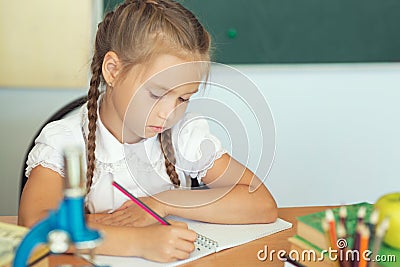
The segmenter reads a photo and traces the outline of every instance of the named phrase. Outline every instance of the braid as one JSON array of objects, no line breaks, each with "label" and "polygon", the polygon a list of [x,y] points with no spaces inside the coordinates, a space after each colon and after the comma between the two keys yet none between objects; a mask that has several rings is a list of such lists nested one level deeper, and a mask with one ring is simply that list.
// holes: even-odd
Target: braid
[{"label": "braid", "polygon": [[96,132],[96,125],[98,117],[97,112],[98,108],[98,104],[97,104],[100,93],[99,88],[102,82],[104,83],[104,79],[102,75],[102,63],[105,55],[109,48],[108,27],[114,13],[113,10],[107,14],[102,22],[98,26],[98,30],[96,35],[95,48],[91,66],[92,76],[90,82],[90,87],[88,93],[88,101],[87,105],[89,122],[88,127],[89,133],[87,137],[87,156],[86,189],[89,194],[92,183],[92,179],[94,174],[95,164]]},{"label": "braid", "polygon": [[87,193],[90,191],[91,184],[95,166],[95,150],[96,146],[95,142],[96,136],[97,109],[97,101],[100,94],[98,88],[100,84],[101,80],[100,76],[101,74],[101,64],[95,64],[94,65],[95,61],[93,61],[92,68],[93,75],[90,82],[90,88],[88,94],[88,101],[87,106],[89,123],[88,127],[89,131],[87,143],[87,171],[86,175],[87,179],[86,183]]},{"label": "braid", "polygon": [[175,169],[175,157],[173,148],[172,143],[171,133],[171,129],[169,129],[160,134],[159,136],[159,140],[161,145],[161,149],[163,153],[165,159],[165,163],[166,171],[169,176],[171,181],[175,186],[175,187],[179,187],[180,185],[180,181]]}]

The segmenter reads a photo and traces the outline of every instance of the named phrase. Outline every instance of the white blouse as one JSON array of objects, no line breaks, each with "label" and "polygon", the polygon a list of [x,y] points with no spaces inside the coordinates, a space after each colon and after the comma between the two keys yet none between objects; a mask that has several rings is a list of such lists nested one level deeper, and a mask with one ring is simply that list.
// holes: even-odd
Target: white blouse
[{"label": "white blouse", "polygon": [[[110,185],[114,179],[134,195],[138,197],[152,195],[163,191],[175,189],[166,172],[165,163],[158,136],[146,139],[135,144],[121,144],[105,127],[98,116],[96,136],[96,166],[90,191],[85,200],[87,206],[91,213],[98,213],[111,212],[120,207],[128,198]],[[188,113],[172,128],[172,142],[176,159],[175,168],[182,186],[191,187],[186,181],[186,177],[197,178],[201,183],[201,178],[205,176],[207,170],[213,166],[214,161],[227,152],[222,147],[220,141],[210,133],[207,121],[199,116]],[[86,152],[86,138],[88,131],[87,109],[85,104],[77,113],[61,120],[50,123],[45,126],[35,141],[35,145],[29,154],[27,162],[26,176],[28,177],[32,169],[39,165],[50,169],[65,177],[64,168],[63,151],[66,146],[78,146]],[[86,168],[86,161],[83,166]]]}]

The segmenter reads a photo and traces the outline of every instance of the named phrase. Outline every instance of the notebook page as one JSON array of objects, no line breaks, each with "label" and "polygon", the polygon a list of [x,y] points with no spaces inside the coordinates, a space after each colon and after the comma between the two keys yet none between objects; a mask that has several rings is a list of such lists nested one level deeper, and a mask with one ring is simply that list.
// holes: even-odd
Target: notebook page
[{"label": "notebook page", "polygon": [[[279,218],[274,223],[266,224],[256,224],[236,225],[214,224],[188,220],[179,218],[180,221],[184,221],[188,224],[189,228],[217,242],[218,242],[217,252],[222,250],[240,245],[254,240],[259,238],[273,234],[292,227],[292,224],[283,220]],[[175,220],[177,218],[171,218]]]}]

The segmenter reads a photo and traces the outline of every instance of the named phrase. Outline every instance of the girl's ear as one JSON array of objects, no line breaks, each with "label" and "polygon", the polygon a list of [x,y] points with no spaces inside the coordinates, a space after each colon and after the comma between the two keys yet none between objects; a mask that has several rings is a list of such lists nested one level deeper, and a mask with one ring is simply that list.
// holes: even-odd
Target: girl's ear
[{"label": "girl's ear", "polygon": [[102,68],[102,70],[103,76],[106,82],[109,86],[113,86],[115,80],[117,76],[121,66],[120,61],[118,55],[114,52],[110,51],[109,50],[104,57]]}]

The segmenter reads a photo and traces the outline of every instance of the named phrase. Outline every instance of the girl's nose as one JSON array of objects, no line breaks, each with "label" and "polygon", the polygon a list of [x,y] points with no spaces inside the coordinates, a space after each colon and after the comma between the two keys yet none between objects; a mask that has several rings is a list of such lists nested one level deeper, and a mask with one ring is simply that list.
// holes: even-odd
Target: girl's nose
[{"label": "girl's nose", "polygon": [[174,118],[175,111],[176,107],[176,100],[175,102],[173,98],[167,98],[161,100],[158,104],[158,116],[164,120],[169,120]]}]

